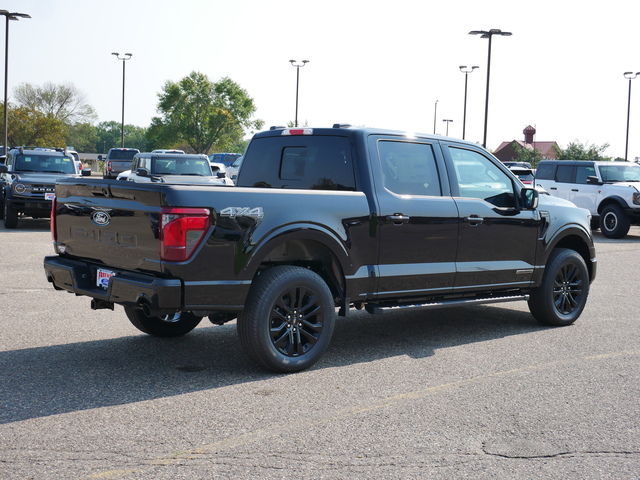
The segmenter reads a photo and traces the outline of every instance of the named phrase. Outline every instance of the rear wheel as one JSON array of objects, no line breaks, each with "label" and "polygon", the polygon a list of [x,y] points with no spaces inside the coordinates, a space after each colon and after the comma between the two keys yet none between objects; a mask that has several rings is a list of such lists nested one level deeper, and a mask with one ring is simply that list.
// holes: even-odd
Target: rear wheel
[{"label": "rear wheel", "polygon": [[573,324],[580,315],[585,307],[589,291],[589,275],[584,259],[574,250],[561,248],[557,248],[550,254],[543,276],[542,284],[531,292],[528,304],[531,312],[538,321],[544,324],[556,326],[563,326]]},{"label": "rear wheel", "polygon": [[242,345],[248,356],[259,365],[271,371],[286,373],[301,371],[316,363],[329,344],[333,331],[335,319],[335,306],[330,289],[320,276],[305,268],[293,266],[277,266],[262,272],[254,281],[249,293],[245,308],[238,317],[237,329]]},{"label": "rear wheel", "polygon": [[617,204],[610,204],[603,209],[600,216],[600,228],[604,236],[611,238],[623,238],[628,232],[630,228],[630,220],[622,208]]},{"label": "rear wheel", "polygon": [[149,317],[144,314],[142,308],[126,306],[124,308],[127,316],[133,325],[141,331],[154,336],[163,337],[175,337],[185,335],[194,329],[200,322],[202,318],[187,312],[181,312],[164,316],[155,316]]}]

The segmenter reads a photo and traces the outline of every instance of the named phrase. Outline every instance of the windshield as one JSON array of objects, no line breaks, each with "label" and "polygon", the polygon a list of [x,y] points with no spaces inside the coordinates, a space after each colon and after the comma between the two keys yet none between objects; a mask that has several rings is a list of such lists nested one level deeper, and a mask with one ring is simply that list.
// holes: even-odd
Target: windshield
[{"label": "windshield", "polygon": [[600,165],[599,168],[600,173],[604,182],[622,182],[626,181],[631,182],[640,182],[640,166],[633,164],[628,165],[618,165],[604,166]]},{"label": "windshield", "polygon": [[39,172],[58,173],[75,174],[76,172],[75,166],[72,158],[65,156],[58,156],[20,154],[15,157],[14,171],[28,171]]}]

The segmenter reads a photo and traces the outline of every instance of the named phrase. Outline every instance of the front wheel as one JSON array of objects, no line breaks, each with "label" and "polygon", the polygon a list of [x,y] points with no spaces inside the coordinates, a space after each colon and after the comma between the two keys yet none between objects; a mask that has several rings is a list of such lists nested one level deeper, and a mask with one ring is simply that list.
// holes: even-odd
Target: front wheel
[{"label": "front wheel", "polygon": [[589,291],[589,274],[584,259],[574,250],[562,248],[556,248],[550,255],[545,268],[541,285],[532,291],[528,302],[529,308],[534,317],[541,323],[554,326],[563,326],[573,324],[580,315],[585,307]]},{"label": "front wheel", "polygon": [[330,289],[320,276],[305,268],[293,266],[275,266],[261,273],[254,281],[250,290],[245,308],[238,317],[237,329],[243,347],[249,357],[261,367],[275,372],[286,373],[301,371],[316,363],[329,344],[334,329],[335,315],[335,306]]},{"label": "front wheel", "polygon": [[18,219],[18,211],[10,205],[10,203],[6,198],[3,203],[3,208],[4,222],[5,228],[9,229],[13,229],[17,227]]},{"label": "front wheel", "polygon": [[603,209],[600,216],[600,229],[605,237],[617,239],[622,238],[627,234],[630,228],[630,219],[619,205],[615,204],[610,204]]},{"label": "front wheel", "polygon": [[200,322],[202,318],[187,312],[181,312],[169,315],[147,317],[141,308],[137,307],[125,306],[125,313],[133,325],[141,331],[154,336],[163,337],[176,337],[184,335],[193,330]]}]

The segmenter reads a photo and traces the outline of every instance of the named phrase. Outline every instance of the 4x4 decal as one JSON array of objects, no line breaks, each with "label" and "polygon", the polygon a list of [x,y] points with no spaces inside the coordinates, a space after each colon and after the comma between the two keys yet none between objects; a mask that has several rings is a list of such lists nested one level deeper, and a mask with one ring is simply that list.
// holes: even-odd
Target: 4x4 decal
[{"label": "4x4 decal", "polygon": [[227,216],[232,218],[239,217],[248,217],[258,219],[262,219],[264,216],[263,207],[226,207],[221,210],[220,213],[221,216]]}]

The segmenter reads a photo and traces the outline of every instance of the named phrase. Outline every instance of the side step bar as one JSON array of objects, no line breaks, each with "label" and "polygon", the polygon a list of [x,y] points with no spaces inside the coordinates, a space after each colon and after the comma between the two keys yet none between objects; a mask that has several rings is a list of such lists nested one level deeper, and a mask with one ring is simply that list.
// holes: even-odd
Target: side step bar
[{"label": "side step bar", "polygon": [[516,301],[525,301],[529,299],[529,294],[511,296],[497,297],[466,299],[446,300],[421,304],[408,304],[388,306],[367,305],[367,312],[374,314],[379,314],[395,312],[407,310],[425,310],[450,307],[458,306],[488,304],[502,303]]}]

